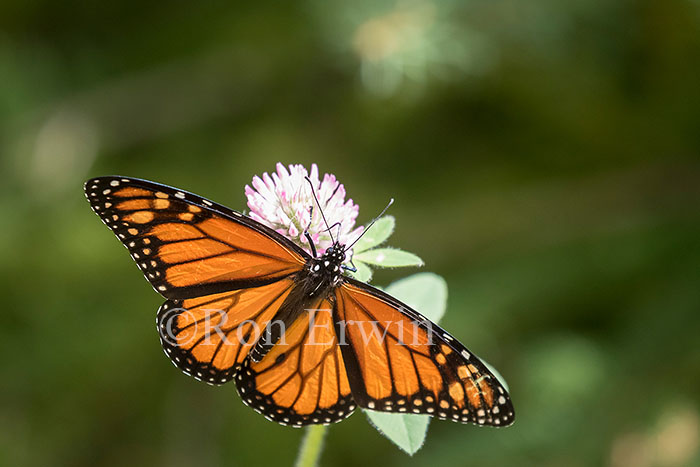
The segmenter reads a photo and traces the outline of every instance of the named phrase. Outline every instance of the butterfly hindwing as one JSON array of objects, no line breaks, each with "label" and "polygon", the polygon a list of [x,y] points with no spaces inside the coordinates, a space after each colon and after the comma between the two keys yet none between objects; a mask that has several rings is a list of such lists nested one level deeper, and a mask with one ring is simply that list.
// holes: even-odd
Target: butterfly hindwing
[{"label": "butterfly hindwing", "polygon": [[282,336],[260,362],[254,362],[250,357],[244,361],[242,368],[236,376],[236,385],[244,402],[269,419],[284,425],[299,426],[314,424],[327,424],[340,421],[351,415],[357,406],[352,397],[343,359],[333,326],[333,311],[331,302],[322,299],[303,313],[287,328]]},{"label": "butterfly hindwing", "polygon": [[379,290],[351,279],[346,279],[344,284],[336,289],[337,312],[336,327],[339,339],[348,345],[341,345],[354,398],[360,406],[374,410],[389,412],[426,414],[463,423],[469,422],[481,425],[506,426],[513,422],[514,416],[512,404],[505,388],[480,360],[450,335],[411,308]]},{"label": "butterfly hindwing", "polygon": [[126,247],[147,279],[158,293],[169,299],[182,299],[272,283],[297,272],[303,268],[308,255],[292,242],[265,226],[241,214],[193,194],[143,180],[120,177],[99,177],[85,183],[86,195],[93,209]]},{"label": "butterfly hindwing", "polygon": [[177,368],[199,380],[218,385],[230,381],[270,321],[275,315],[293,286],[293,281],[288,278],[267,285],[182,300],[168,300],[160,307],[156,320],[161,343],[166,354]]}]

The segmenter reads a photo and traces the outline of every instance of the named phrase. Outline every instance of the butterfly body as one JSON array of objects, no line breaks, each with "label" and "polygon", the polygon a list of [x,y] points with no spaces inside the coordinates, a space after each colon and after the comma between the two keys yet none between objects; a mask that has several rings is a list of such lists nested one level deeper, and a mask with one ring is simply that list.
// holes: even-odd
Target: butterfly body
[{"label": "butterfly body", "polygon": [[278,330],[268,324],[266,331],[269,337],[259,341],[250,354],[251,361],[260,362],[281,336],[281,332],[297,320],[302,313],[307,313],[317,299],[321,299],[334,302],[333,291],[342,281],[342,263],[346,257],[342,245],[336,243],[320,258],[310,257],[303,268],[294,278],[295,285],[271,322],[276,323],[282,323]]},{"label": "butterfly body", "polygon": [[373,287],[343,275],[345,256],[344,246],[338,241],[321,256],[311,255],[277,232],[242,214],[194,194],[144,180],[122,177],[101,177],[87,181],[85,191],[92,208],[124,244],[152,287],[167,300],[158,311],[156,322],[163,350],[175,366],[197,379],[217,386],[233,380],[243,401],[272,421],[291,426],[337,422],[352,414],[356,407],[399,413],[420,413],[454,421],[505,427],[514,421],[513,407],[506,389],[479,359],[452,336],[407,305]]}]

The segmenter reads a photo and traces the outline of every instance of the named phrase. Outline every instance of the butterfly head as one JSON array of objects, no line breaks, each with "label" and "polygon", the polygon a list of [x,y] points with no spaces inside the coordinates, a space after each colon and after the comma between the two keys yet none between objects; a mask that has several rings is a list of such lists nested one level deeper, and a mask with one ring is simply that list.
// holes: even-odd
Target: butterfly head
[{"label": "butterfly head", "polygon": [[346,257],[344,246],[338,242],[335,242],[332,247],[331,245],[320,258],[314,258],[310,263],[309,268],[312,274],[318,276],[325,276],[330,284],[337,284],[342,275],[342,264]]},{"label": "butterfly head", "polygon": [[343,245],[336,241],[332,246],[327,249],[322,258],[339,265],[342,264],[346,257],[344,245]]}]

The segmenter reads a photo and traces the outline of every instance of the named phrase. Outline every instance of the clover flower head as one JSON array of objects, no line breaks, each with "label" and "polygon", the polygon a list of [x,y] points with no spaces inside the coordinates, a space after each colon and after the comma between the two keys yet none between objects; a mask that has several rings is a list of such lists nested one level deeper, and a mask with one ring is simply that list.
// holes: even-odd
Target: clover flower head
[{"label": "clover flower head", "polygon": [[[362,226],[353,229],[360,207],[350,199],[345,200],[346,193],[343,185],[331,174],[325,174],[320,181],[317,164],[312,164],[310,174],[303,165],[290,165],[286,167],[281,163],[277,163],[276,172],[253,177],[252,186],[246,185],[245,190],[250,217],[290,239],[311,254],[311,249],[303,232],[307,229],[320,256],[333,244],[331,235],[342,244],[349,245],[359,237],[363,230]],[[313,197],[311,187],[305,177],[309,176],[331,231],[327,227]],[[349,250],[346,254],[347,262],[353,255]]]}]

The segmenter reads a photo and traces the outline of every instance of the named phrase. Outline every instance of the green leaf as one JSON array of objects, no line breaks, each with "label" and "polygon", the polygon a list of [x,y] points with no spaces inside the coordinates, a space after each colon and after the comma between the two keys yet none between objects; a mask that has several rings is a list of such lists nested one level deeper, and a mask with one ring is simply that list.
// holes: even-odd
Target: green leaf
[{"label": "green leaf", "polygon": [[353,248],[353,249],[356,254],[360,252],[365,251],[382,243],[387,240],[389,236],[393,233],[395,226],[395,220],[393,216],[384,216],[376,221],[372,227],[368,230],[363,235]]},{"label": "green leaf", "polygon": [[354,255],[354,259],[373,265],[383,267],[396,267],[421,266],[425,263],[417,256],[411,253],[402,250],[390,248],[375,248],[377,249],[368,250]]},{"label": "green leaf", "polygon": [[[447,298],[447,285],[443,278],[433,273],[418,273],[395,282],[386,288],[386,292],[420,312],[430,320],[437,322],[445,313]],[[381,433],[401,449],[411,455],[418,451],[424,443],[430,419],[428,415],[386,413],[369,410],[365,410],[371,424]]]},{"label": "green leaf", "polygon": [[425,272],[414,274],[393,283],[386,288],[387,293],[402,301],[422,314],[427,318],[437,324],[444,314],[446,309],[447,301],[447,285],[444,279],[437,274]]},{"label": "green leaf", "polygon": [[360,281],[364,282],[368,282],[372,277],[372,271],[370,267],[366,264],[360,261],[356,260],[355,259],[354,264],[357,270],[357,271],[349,273],[351,277]]},{"label": "green leaf", "polygon": [[430,421],[430,417],[425,415],[407,414],[398,414],[386,413],[370,410],[364,410],[371,424],[382,434],[404,451],[410,455],[412,455],[420,449],[424,443],[428,426]]}]

